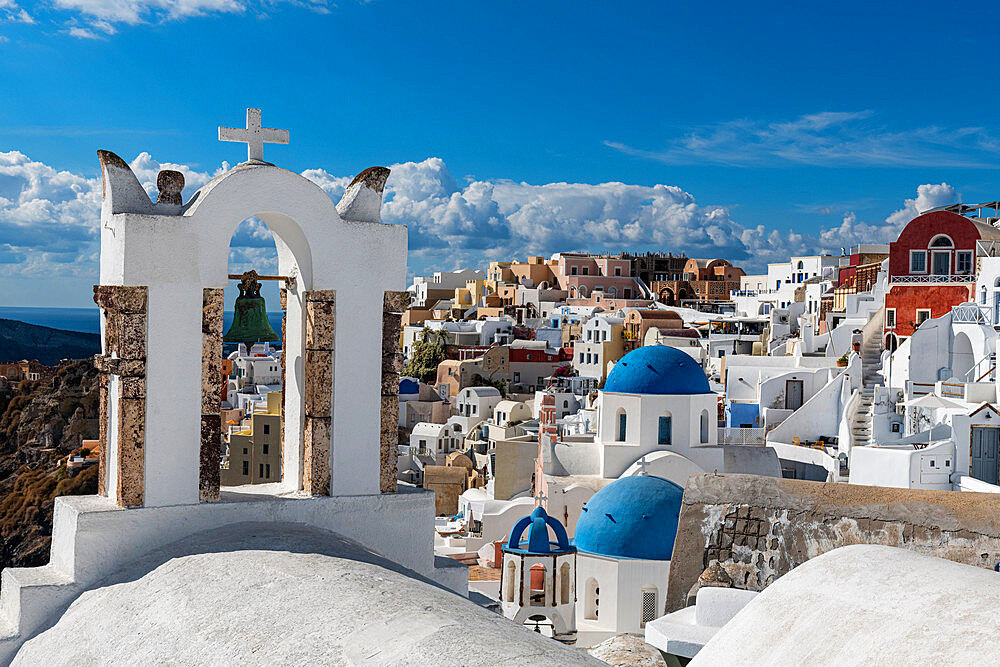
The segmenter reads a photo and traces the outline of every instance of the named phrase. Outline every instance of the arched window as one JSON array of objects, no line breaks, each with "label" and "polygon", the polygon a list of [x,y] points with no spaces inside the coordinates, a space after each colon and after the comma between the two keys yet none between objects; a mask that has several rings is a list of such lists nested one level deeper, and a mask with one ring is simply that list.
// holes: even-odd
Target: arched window
[{"label": "arched window", "polygon": [[626,440],[627,428],[627,414],[623,411],[618,412],[617,434],[616,441],[624,442]]},{"label": "arched window", "polygon": [[512,560],[508,562],[506,569],[506,574],[504,582],[504,598],[506,602],[514,602],[514,593],[516,585],[515,579],[516,575],[516,563]]},{"label": "arched window", "polygon": [[615,298],[617,295],[617,288],[614,286],[612,286],[608,288],[607,292],[607,296],[610,298]]},{"label": "arched window", "polygon": [[955,246],[949,236],[943,234],[939,234],[933,238],[929,246],[935,248],[950,248]]},{"label": "arched window", "polygon": [[797,264],[797,270],[801,270],[804,268],[804,264],[803,261],[799,260]]},{"label": "arched window", "polygon": [[560,577],[560,604],[568,604],[570,601],[570,581],[571,577],[570,572],[570,566],[568,562],[564,562],[560,567],[559,573]]},{"label": "arched window", "polygon": [[642,589],[641,604],[641,616],[640,627],[644,627],[649,622],[657,618],[657,589],[654,587],[645,587]]},{"label": "arched window", "polygon": [[1000,277],[999,277],[995,279],[994,283],[994,287],[996,288],[1000,288]]},{"label": "arched window", "polygon": [[546,601],[546,579],[547,571],[545,566],[541,564],[536,564],[530,567],[529,586],[529,601],[530,606],[544,606]]},{"label": "arched window", "polygon": [[581,285],[578,290],[579,299],[580,298],[586,298],[587,296],[587,291],[586,287]]},{"label": "arched window", "polygon": [[599,600],[600,590],[597,580],[593,578],[589,578],[586,583],[586,591],[584,615],[585,619],[590,620],[597,620],[599,616]]},{"label": "arched window", "polygon": [[705,444],[709,442],[709,422],[710,416],[708,410],[703,410],[700,419],[700,443]]},{"label": "arched window", "polygon": [[672,416],[669,412],[665,415],[658,418],[658,445],[672,445]]}]

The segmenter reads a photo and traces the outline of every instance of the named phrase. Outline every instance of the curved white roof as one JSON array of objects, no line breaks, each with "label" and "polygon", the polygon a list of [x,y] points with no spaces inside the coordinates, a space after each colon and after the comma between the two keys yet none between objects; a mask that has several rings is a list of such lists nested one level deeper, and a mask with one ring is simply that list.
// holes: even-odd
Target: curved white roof
[{"label": "curved white roof", "polygon": [[295,524],[240,524],[185,539],[121,571],[104,585],[80,594],[54,626],[25,643],[13,661],[13,665],[125,664],[226,665],[505,665],[602,665],[582,652],[521,628],[503,617],[424,580],[339,535]]},{"label": "curved white roof", "polygon": [[996,602],[1000,597],[1000,575],[987,569],[918,554],[905,549],[872,545],[856,545],[839,548],[809,560],[769,585],[710,640],[690,665],[859,665],[984,664],[1000,653],[1000,635],[996,631]]}]

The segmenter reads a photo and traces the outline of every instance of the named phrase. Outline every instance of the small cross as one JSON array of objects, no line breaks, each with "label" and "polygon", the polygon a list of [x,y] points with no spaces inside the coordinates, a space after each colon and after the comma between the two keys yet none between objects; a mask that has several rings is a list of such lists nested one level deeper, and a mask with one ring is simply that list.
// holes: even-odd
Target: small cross
[{"label": "small cross", "polygon": [[543,494],[543,493],[539,491],[533,496],[535,500],[537,505],[540,506],[544,504],[547,500],[547,496]]},{"label": "small cross", "polygon": [[263,162],[263,143],[289,144],[289,134],[288,130],[261,127],[261,109],[248,109],[246,113],[246,129],[238,128],[218,127],[218,136],[220,141],[248,143],[248,162]]},{"label": "small cross", "polygon": [[650,464],[646,459],[644,455],[637,463],[640,468],[639,475],[644,476],[648,476],[646,469]]}]

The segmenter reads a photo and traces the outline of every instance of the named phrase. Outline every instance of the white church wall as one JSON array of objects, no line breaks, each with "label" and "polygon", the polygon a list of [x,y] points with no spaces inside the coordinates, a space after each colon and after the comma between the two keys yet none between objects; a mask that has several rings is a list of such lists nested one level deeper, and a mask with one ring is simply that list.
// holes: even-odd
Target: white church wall
[{"label": "white church wall", "polygon": [[[112,182],[102,213],[101,283],[107,285],[144,285],[149,286],[146,447],[146,475],[145,504],[197,503],[201,372],[200,355],[192,353],[201,349],[201,311],[203,287],[224,287],[228,281],[228,251],[231,235],[241,221],[255,214],[274,232],[281,274],[296,276],[296,285],[288,293],[287,370],[290,398],[286,434],[286,488],[299,486],[297,462],[300,458],[300,395],[296,386],[302,383],[302,318],[300,304],[304,290],[336,289],[336,340],[342,343],[369,339],[372,331],[381,331],[383,293],[405,285],[406,230],[405,226],[343,221],[326,192],[300,175],[271,166],[242,164],[204,186],[184,208],[147,204],[129,209],[131,193]],[[379,455],[381,346],[354,346],[350,354],[334,354],[332,393],[332,447],[331,486],[334,494],[379,493]],[[313,251],[323,253],[323,261],[313,266]]]}]

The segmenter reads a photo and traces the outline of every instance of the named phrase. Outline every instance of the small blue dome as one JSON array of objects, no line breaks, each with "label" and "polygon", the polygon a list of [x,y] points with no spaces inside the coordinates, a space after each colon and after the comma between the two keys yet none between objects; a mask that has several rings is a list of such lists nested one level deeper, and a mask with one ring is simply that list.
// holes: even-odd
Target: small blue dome
[{"label": "small blue dome", "polygon": [[687,353],[669,346],[656,345],[637,348],[624,356],[615,364],[608,376],[603,389],[607,392],[668,395],[701,394],[712,393],[707,378],[700,365]]},{"label": "small blue dome", "polygon": [[670,560],[677,529],[683,489],[675,483],[659,477],[637,475],[618,479],[598,491],[586,504],[576,525],[575,544],[579,551],[612,557],[653,560]]},{"label": "small blue dome", "polygon": [[400,378],[399,389],[399,395],[419,394],[419,386],[418,381],[406,377]]},{"label": "small blue dome", "polygon": [[[530,515],[519,520],[512,529],[507,543],[503,545],[503,550],[529,554],[553,554],[570,553],[576,550],[569,543],[568,537],[564,527],[556,520],[548,516],[543,507],[536,507]],[[528,533],[528,539],[522,542],[521,537],[527,527]],[[549,527],[555,535],[555,541],[551,541],[549,537]]]}]

